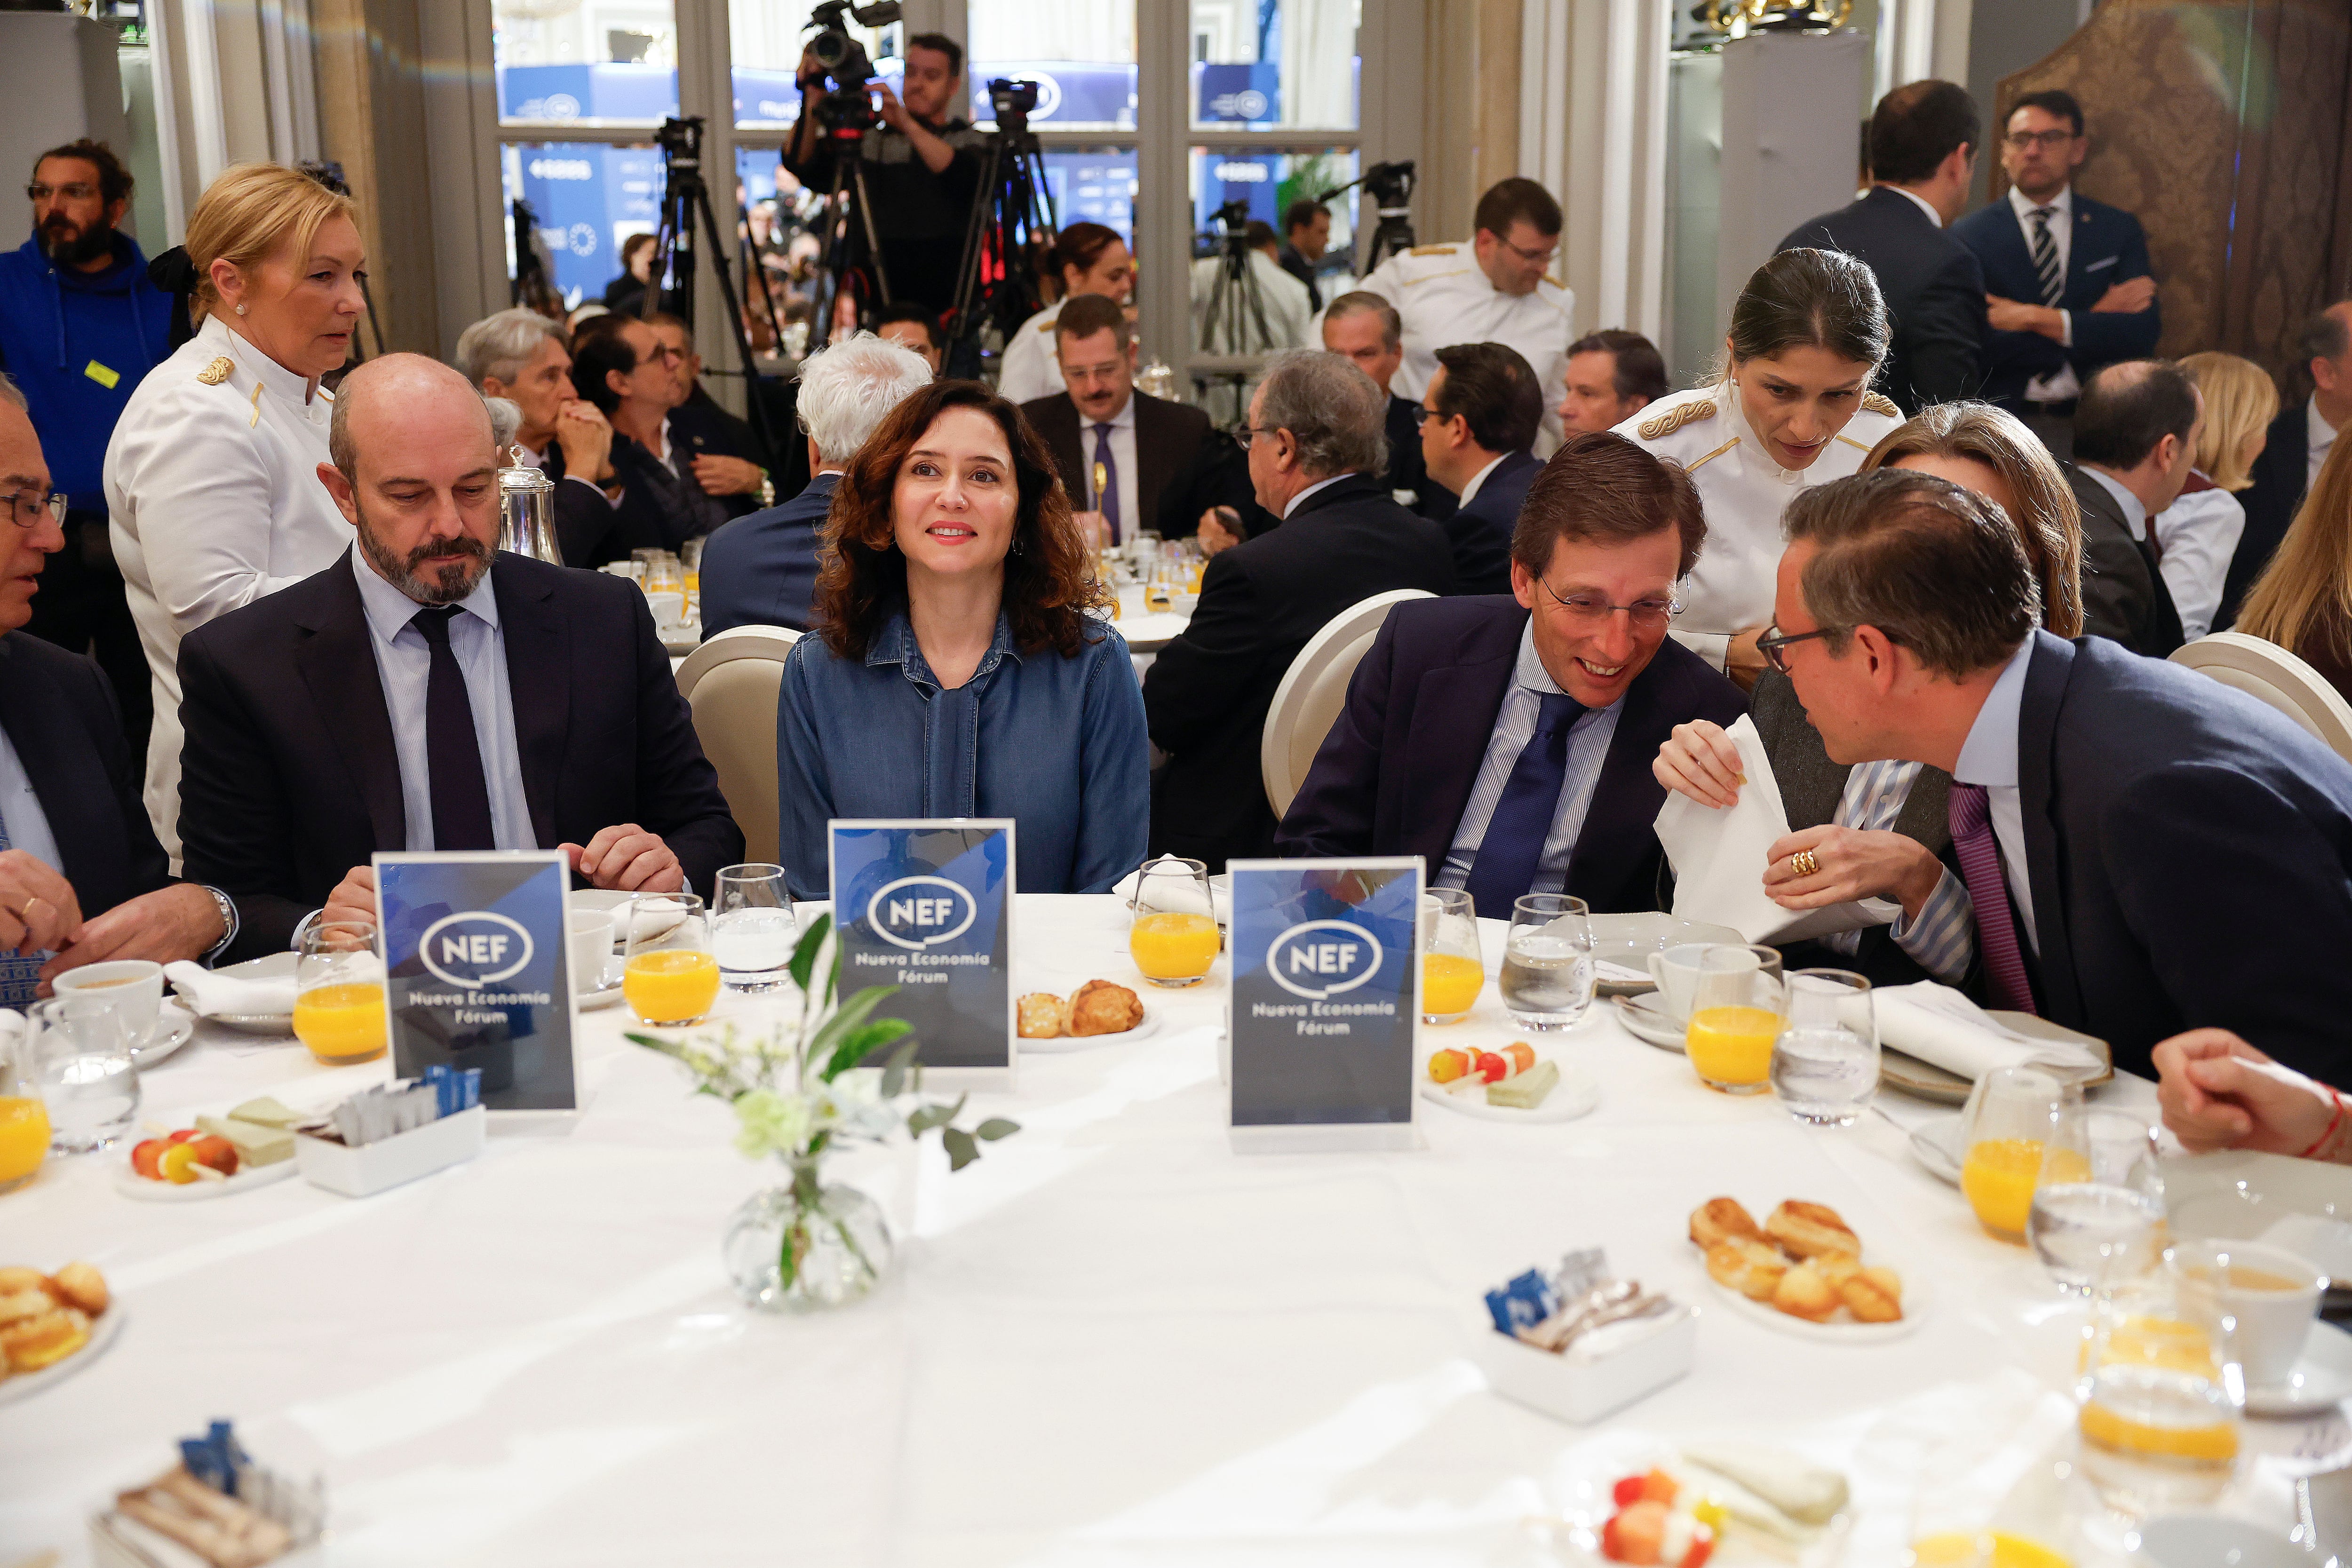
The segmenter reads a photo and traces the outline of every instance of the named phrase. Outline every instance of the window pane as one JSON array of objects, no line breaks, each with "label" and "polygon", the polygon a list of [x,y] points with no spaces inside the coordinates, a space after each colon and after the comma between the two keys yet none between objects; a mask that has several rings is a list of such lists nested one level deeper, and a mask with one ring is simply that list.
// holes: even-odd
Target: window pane
[{"label": "window pane", "polygon": [[969,0],[971,118],[977,125],[995,123],[986,85],[992,78],[1026,78],[1039,84],[1039,105],[1030,117],[1034,126],[1055,129],[1133,129],[1136,124],[1136,48],[1134,0]]},{"label": "window pane", "polygon": [[[781,164],[781,153],[775,149],[738,147],[738,177],[749,215],[751,250],[756,253],[766,287],[765,306],[776,313],[775,328],[782,332],[791,357],[796,358],[803,347],[815,294],[815,263],[821,249],[814,225],[820,212],[821,194],[809,192]],[[749,276],[738,276],[737,288],[743,291],[755,338],[765,343],[772,331],[761,320],[762,299]]]},{"label": "window pane", "polygon": [[[816,34],[806,26],[810,6],[797,2],[778,5],[775,0],[729,0],[734,107],[739,128],[788,127],[797,121],[802,95],[794,80],[804,47]],[[878,29],[865,27],[851,20],[845,30],[865,48],[877,75],[898,91],[904,67],[898,57],[903,27],[896,23]]]},{"label": "window pane", "polygon": [[[1248,218],[1266,222],[1283,239],[1283,216],[1293,202],[1315,198],[1358,177],[1358,155],[1352,149],[1301,153],[1194,148],[1190,160],[1190,186],[1196,236],[1195,255],[1213,254],[1214,215],[1223,205],[1237,200],[1246,204]],[[1345,289],[1351,262],[1359,187],[1326,202],[1333,219],[1327,250],[1313,265],[1325,299]]]},{"label": "window pane", "polygon": [[493,48],[501,124],[653,124],[677,112],[675,26],[668,0],[635,0],[557,10],[540,0],[493,0]]},{"label": "window pane", "polygon": [[[618,247],[632,234],[654,232],[657,226],[663,175],[661,153],[655,147],[575,143],[510,144],[501,150],[504,193],[509,205],[519,197],[530,205],[535,228],[551,261],[551,281],[569,309],[586,300],[598,300],[619,273]],[[509,274],[516,272],[513,224],[506,224]]]},{"label": "window pane", "polygon": [[1061,226],[1082,221],[1099,223],[1117,231],[1132,245],[1133,208],[1139,178],[1138,153],[1131,148],[1045,152],[1046,182],[1053,199],[1053,209]]},{"label": "window pane", "polygon": [[1191,0],[1191,70],[1193,123],[1202,128],[1295,128],[1354,130],[1360,123],[1357,37],[1361,0]]}]

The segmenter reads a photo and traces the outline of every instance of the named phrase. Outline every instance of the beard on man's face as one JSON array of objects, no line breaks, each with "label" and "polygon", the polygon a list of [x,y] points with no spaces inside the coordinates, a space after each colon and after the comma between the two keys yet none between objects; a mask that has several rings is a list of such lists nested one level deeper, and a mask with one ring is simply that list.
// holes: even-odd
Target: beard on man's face
[{"label": "beard on man's face", "polygon": [[42,247],[52,261],[62,266],[79,267],[110,253],[114,231],[101,221],[84,228],[60,214],[52,214],[42,225],[39,232]]},{"label": "beard on man's face", "polygon": [[[402,555],[383,541],[373,529],[354,496],[354,509],[359,511],[358,540],[364,554],[382,577],[411,599],[426,605],[450,605],[468,597],[488,569],[492,553],[488,545],[467,533],[447,541],[430,541]],[[456,554],[464,558],[423,571],[423,563],[432,556]]]}]

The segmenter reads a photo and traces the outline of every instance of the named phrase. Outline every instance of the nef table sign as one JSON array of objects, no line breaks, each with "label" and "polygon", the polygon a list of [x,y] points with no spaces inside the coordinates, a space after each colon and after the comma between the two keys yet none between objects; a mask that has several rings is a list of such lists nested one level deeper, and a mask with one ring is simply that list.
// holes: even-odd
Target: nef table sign
[{"label": "nef table sign", "polygon": [[841,988],[845,995],[878,984],[898,987],[877,1013],[913,1023],[920,1063],[935,1079],[944,1070],[951,1083],[972,1074],[975,1088],[1009,1084],[1013,1060],[1012,920],[1014,855],[1011,821],[960,819],[925,822],[835,822],[830,825],[834,906],[844,961]]},{"label": "nef table sign", "polygon": [[1351,861],[1233,861],[1231,1138],[1244,1152],[1333,1148],[1412,1148],[1412,1047],[1418,1011],[1417,910],[1421,894],[1421,862],[1416,857]]}]

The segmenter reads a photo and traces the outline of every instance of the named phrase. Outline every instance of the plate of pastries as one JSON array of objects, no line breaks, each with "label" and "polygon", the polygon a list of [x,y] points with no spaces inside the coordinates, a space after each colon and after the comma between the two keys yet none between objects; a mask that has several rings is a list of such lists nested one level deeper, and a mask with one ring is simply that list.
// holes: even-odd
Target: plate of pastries
[{"label": "plate of pastries", "polygon": [[1046,991],[1020,994],[1015,1003],[1017,1032],[1023,1052],[1060,1052],[1136,1040],[1153,1033],[1160,1020],[1147,1012],[1135,990],[1103,979],[1091,979],[1066,996]]},{"label": "plate of pastries", "polygon": [[0,1405],[27,1398],[92,1361],[111,1343],[126,1317],[98,1268],[86,1262],[72,1262],[49,1274],[29,1267],[0,1267]]},{"label": "plate of pastries", "polygon": [[1772,1328],[1835,1343],[1876,1343],[1908,1334],[1929,1306],[1923,1287],[1874,1256],[1834,1208],[1794,1198],[1780,1203],[1759,1225],[1737,1199],[1722,1195],[1709,1200],[1691,1213],[1688,1236],[1704,1255],[1706,1270],[1717,1293],[1734,1310]]}]

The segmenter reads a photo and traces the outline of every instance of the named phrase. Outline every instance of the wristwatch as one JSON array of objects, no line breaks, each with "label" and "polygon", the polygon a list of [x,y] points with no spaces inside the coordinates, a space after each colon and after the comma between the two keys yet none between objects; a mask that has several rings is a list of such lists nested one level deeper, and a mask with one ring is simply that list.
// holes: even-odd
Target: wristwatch
[{"label": "wristwatch", "polygon": [[217,888],[199,884],[215,901],[224,922],[224,936],[204,955],[207,964],[216,959],[235,940],[241,926],[236,906],[228,895]]},{"label": "wristwatch", "polygon": [[775,487],[772,477],[766,468],[760,467],[759,471],[761,478],[760,495],[761,508],[770,508],[775,504]]}]

